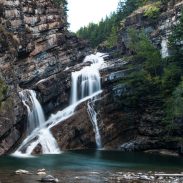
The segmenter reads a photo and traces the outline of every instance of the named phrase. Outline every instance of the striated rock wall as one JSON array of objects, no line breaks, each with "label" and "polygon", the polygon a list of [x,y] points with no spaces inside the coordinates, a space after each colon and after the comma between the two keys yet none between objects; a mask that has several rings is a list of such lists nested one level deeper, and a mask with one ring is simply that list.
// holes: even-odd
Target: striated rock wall
[{"label": "striated rock wall", "polygon": [[[18,94],[19,91],[26,88],[35,90],[47,116],[68,106],[71,86],[71,72],[82,68],[86,63],[81,63],[83,59],[90,51],[86,42],[79,39],[67,31],[67,21],[63,8],[58,9],[55,5],[52,0],[4,0],[0,2],[0,25],[3,29],[0,33],[0,65],[1,77],[8,88],[7,94],[3,101],[0,113],[0,155],[9,152],[20,142],[24,135],[24,131],[26,124],[26,109],[22,104]],[[163,115],[160,107],[163,103],[158,97],[154,103],[154,99],[149,96],[141,100],[138,110],[120,101],[124,98],[128,98],[133,97],[133,93],[129,89],[121,80],[128,77],[132,72],[138,70],[138,68],[131,69],[121,60],[111,59],[107,61],[108,67],[101,70],[103,92],[95,103],[95,109],[98,113],[97,117],[103,146],[107,149],[138,150],[144,150],[152,148],[169,148],[177,150],[181,146],[176,142],[162,141],[163,129],[160,122]],[[128,53],[128,36],[127,31],[129,27],[133,27],[137,29],[143,28],[150,36],[151,40],[158,48],[162,49],[162,56],[164,57],[168,54],[167,39],[172,25],[176,24],[182,5],[182,1],[174,1],[177,2],[168,7],[161,14],[158,19],[150,23],[144,15],[143,10],[136,12],[127,18],[121,31],[119,37],[118,49],[123,53]],[[61,149],[96,148],[94,131],[86,107],[86,102],[77,107],[75,114],[70,118],[53,128],[52,131]],[[40,148],[37,149],[39,154]]]},{"label": "striated rock wall", "polygon": [[34,1],[20,0],[14,1],[8,0],[4,0],[1,4],[1,23],[4,28],[13,35],[14,40],[16,40],[17,60],[15,64],[15,72],[18,78],[21,87],[30,87],[36,82],[44,78],[46,78],[63,70],[67,66],[81,62],[84,57],[86,53],[83,52],[83,50],[87,49],[85,42],[78,40],[78,38],[72,35],[67,30],[67,23],[66,16],[62,7],[59,10],[56,6],[51,0],[45,1],[47,0]]},{"label": "striated rock wall", "polygon": [[161,50],[161,54],[163,58],[167,57],[171,54],[171,50],[169,50],[168,45],[168,38],[171,33],[171,30],[174,25],[176,25],[181,14],[181,10],[183,6],[183,2],[180,0],[172,0],[169,2],[167,7],[163,6],[160,9],[160,14],[156,19],[152,19],[144,15],[144,10],[145,12],[146,7],[142,7],[137,10],[127,17],[126,20],[121,23],[122,25],[119,35],[118,46],[119,51],[123,54],[129,54],[128,49],[128,39],[129,41],[128,33],[128,29],[130,28],[134,28],[139,30],[143,29],[148,36],[149,34],[149,37],[154,45]]},{"label": "striated rock wall", "polygon": [[25,130],[26,122],[26,111],[24,108],[17,92],[18,84],[17,85],[17,80],[14,74],[14,68],[13,64],[16,59],[16,53],[15,46],[16,42],[13,41],[12,34],[9,34],[6,30],[1,27],[0,30],[0,80],[2,80],[2,83],[0,87],[5,88],[6,88],[2,94],[3,96],[0,97],[0,151],[0,155],[12,151],[16,144],[19,143],[23,136]]},{"label": "striated rock wall", "polygon": [[7,152],[20,140],[23,135],[26,124],[26,110],[19,99],[18,92],[25,88],[34,89],[38,92],[39,99],[44,107],[47,114],[48,115],[58,109],[57,108],[69,103],[68,94],[69,96],[69,86],[69,79],[65,80],[69,75],[65,75],[64,70],[67,68],[83,61],[83,58],[87,55],[90,50],[88,47],[87,42],[79,39],[67,30],[67,18],[62,5],[60,8],[51,0],[34,0],[30,1],[26,0],[0,0],[0,34],[2,29],[4,33],[0,35],[0,75],[3,80],[9,89],[8,96],[12,101],[11,106],[5,103],[10,100],[5,101],[2,109],[0,123],[0,154],[3,154]]}]

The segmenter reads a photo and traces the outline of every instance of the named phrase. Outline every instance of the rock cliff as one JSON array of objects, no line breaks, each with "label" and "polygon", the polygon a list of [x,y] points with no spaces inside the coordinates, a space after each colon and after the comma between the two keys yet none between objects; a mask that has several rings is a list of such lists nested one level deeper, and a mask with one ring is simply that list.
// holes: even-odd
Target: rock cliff
[{"label": "rock cliff", "polygon": [[[1,77],[4,83],[8,88],[5,97],[3,98],[0,116],[0,155],[12,151],[17,145],[24,138],[27,118],[26,109],[22,104],[18,94],[22,89],[34,89],[47,117],[69,105],[71,85],[71,72],[82,68],[91,63],[82,63],[84,57],[90,53],[87,42],[79,39],[67,30],[67,21],[63,6],[58,9],[53,0],[34,0],[30,1],[24,0],[4,0],[0,2],[0,24],[2,28],[0,31],[0,61]],[[152,149],[163,148],[172,149],[177,151],[182,148],[182,144],[175,140],[169,139],[162,139],[164,133],[161,121],[164,114],[161,107],[164,104],[160,97],[157,97],[155,91],[140,98],[139,108],[135,108],[128,103],[130,99],[134,99],[134,94],[122,80],[129,77],[130,74],[140,69],[136,66],[129,68],[126,61],[119,59],[114,59],[111,57],[106,60],[107,66],[100,71],[103,91],[95,102],[94,108],[97,112],[97,116],[103,147],[107,149],[121,149],[125,151],[132,151],[136,150],[140,151]],[[144,29],[148,34],[155,45],[160,49],[163,57],[167,56],[169,52],[167,45],[167,38],[170,33],[172,25],[176,24],[180,15],[180,10],[183,5],[182,1],[175,1],[174,3],[167,6],[156,20],[149,22],[147,17],[144,17],[144,8],[138,10],[128,17],[125,21],[119,35],[118,50],[123,54],[130,54],[128,48],[128,36],[127,32],[128,28],[133,27],[137,29]],[[59,145],[63,150],[67,149],[96,148],[95,136],[92,125],[91,120],[88,115],[87,107],[87,103],[85,102],[78,106],[74,115],[51,129],[51,130]],[[180,130],[175,132],[175,138],[178,132],[182,137],[183,132]],[[41,153],[40,146],[34,152]],[[183,125],[180,123],[181,130]]]},{"label": "rock cliff", "polygon": [[148,35],[152,42],[157,48],[161,50],[161,54],[163,58],[168,57],[171,53],[171,52],[168,47],[168,38],[171,33],[172,29],[173,26],[177,24],[179,19],[181,15],[181,10],[183,6],[183,2],[180,0],[170,0],[168,4],[165,6],[161,5],[159,15],[155,18],[150,18],[152,17],[145,16],[145,11],[147,8],[147,6],[142,7],[138,9],[135,11],[123,21],[121,23],[121,29],[119,35],[118,43],[118,47],[119,51],[123,54],[130,54],[128,48],[128,44],[129,40],[128,31],[129,28],[134,28],[139,30],[143,29],[146,34]]},{"label": "rock cliff", "polygon": [[[109,66],[101,70],[103,92],[95,103],[95,110],[99,112],[97,116],[102,140],[103,147],[107,149],[120,149],[124,151],[143,151],[151,149],[169,149],[177,152],[182,153],[182,143],[179,137],[182,137],[183,133],[182,129],[183,125],[182,120],[177,121],[176,124],[178,128],[172,132],[171,136],[167,137],[166,135],[165,127],[162,121],[165,114],[163,109],[164,101],[162,97],[155,88],[152,88],[150,93],[145,93],[143,96],[136,96],[134,88],[130,89],[127,84],[130,74],[140,69],[137,64],[132,63],[128,63],[122,60],[114,59],[110,59],[106,61]],[[170,1],[167,6],[162,6],[160,9],[160,13],[156,19],[151,20],[146,16],[144,15],[145,7],[138,9],[123,22],[119,35],[118,42],[118,49],[122,54],[129,55],[131,54],[128,48],[129,39],[128,34],[128,28],[142,29],[146,32],[152,42],[161,52],[162,57],[164,58],[171,54],[171,52],[168,47],[168,37],[171,33],[173,26],[177,24],[181,14],[181,10],[183,6],[183,2],[179,0],[175,1]],[[89,127],[91,122],[85,116],[87,115],[83,113],[83,118],[85,118],[85,123],[80,124],[77,135],[75,137],[75,132],[63,134],[55,133],[55,137],[60,141],[67,138],[72,141],[70,148],[73,149],[78,148],[78,143],[80,148],[86,148],[85,144],[89,143],[91,145],[93,140],[85,138],[86,134],[90,134],[92,128],[86,128],[85,127],[87,119],[88,127]],[[137,100],[138,97],[138,106],[133,106],[130,100]],[[81,110],[74,115],[78,118],[82,115]],[[80,140],[75,145],[74,140],[75,138]],[[64,122],[61,126],[62,129],[68,122]],[[61,146],[66,146],[65,142],[60,142]],[[91,149],[95,146],[86,146]],[[75,122],[72,123],[74,129]]]},{"label": "rock cliff", "polygon": [[[7,152],[15,145],[23,134],[26,123],[26,110],[23,106],[19,98],[18,93],[21,90],[27,88],[34,88],[38,92],[40,101],[42,101],[46,111],[49,111],[48,115],[54,111],[58,106],[62,106],[67,97],[69,90],[65,90],[67,87],[67,80],[64,79],[70,76],[63,75],[63,71],[67,68],[76,64],[82,62],[83,58],[89,53],[87,42],[79,39],[71,33],[67,31],[67,21],[63,5],[58,8],[54,1],[50,0],[26,1],[28,0],[4,0],[0,2],[0,30],[1,37],[0,42],[0,63],[1,77],[4,82],[9,88],[8,97],[4,99],[1,113],[0,140],[0,154]],[[61,79],[63,79],[64,83],[60,83]],[[45,88],[41,87],[45,84]]]}]

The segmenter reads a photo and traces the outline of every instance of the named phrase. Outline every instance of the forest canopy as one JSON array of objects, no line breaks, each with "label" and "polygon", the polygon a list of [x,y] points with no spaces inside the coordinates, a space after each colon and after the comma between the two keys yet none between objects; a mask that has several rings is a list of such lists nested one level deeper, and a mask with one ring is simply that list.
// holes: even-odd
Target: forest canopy
[{"label": "forest canopy", "polygon": [[122,25],[123,20],[128,16],[135,10],[142,6],[150,4],[153,4],[150,6],[148,6],[147,11],[146,9],[145,15],[151,18],[156,18],[159,12],[159,7],[161,4],[165,4],[169,1],[167,0],[119,0],[118,5],[116,11],[112,13],[104,19],[101,20],[98,24],[94,23],[89,23],[89,25],[80,28],[76,33],[78,37],[89,40],[90,43],[93,48],[97,47],[101,43],[105,42],[106,46],[110,48],[116,45],[116,36],[118,31]]}]

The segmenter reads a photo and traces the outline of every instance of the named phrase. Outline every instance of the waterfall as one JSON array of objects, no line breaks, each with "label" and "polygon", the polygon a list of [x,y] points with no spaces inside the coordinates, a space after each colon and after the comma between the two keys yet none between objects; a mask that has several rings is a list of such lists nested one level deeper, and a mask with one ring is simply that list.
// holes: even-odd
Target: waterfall
[{"label": "waterfall", "polygon": [[[23,103],[27,109],[28,117],[27,134],[30,134],[36,127],[41,126],[44,124],[45,120],[44,113],[42,108],[38,100],[37,100],[35,91],[31,90],[22,90],[24,91],[20,92],[20,96],[22,100]],[[31,103],[31,106],[28,105]]]},{"label": "waterfall", "polygon": [[39,143],[40,144],[42,148],[43,154],[55,153],[55,154],[60,152],[56,141],[52,135],[49,129],[45,128],[45,118],[43,110],[40,103],[39,102],[36,97],[36,92],[32,90],[22,90],[24,91],[20,92],[20,96],[22,100],[23,103],[27,109],[28,117],[27,133],[28,137],[26,138],[18,149],[14,154],[15,155],[21,155],[22,153],[21,149],[26,149],[24,154],[30,155],[36,147]]},{"label": "waterfall", "polygon": [[97,148],[101,148],[102,146],[101,142],[101,138],[99,130],[97,118],[97,114],[94,109],[94,103],[95,97],[92,97],[92,94],[96,93],[96,92],[101,90],[101,88],[100,75],[99,70],[104,62],[103,56],[105,56],[99,53],[95,55],[93,55],[93,54],[86,57],[84,61],[85,62],[89,62],[93,63],[89,66],[85,67],[79,71],[73,72],[72,75],[72,81],[71,100],[71,104],[74,104],[84,98],[90,95],[91,101],[88,101],[88,113],[90,117],[94,129],[95,135],[95,137]]},{"label": "waterfall", "polygon": [[94,129],[95,133],[97,147],[100,148],[101,146],[101,139],[98,126],[97,118],[97,114],[95,111],[93,106],[94,104],[93,98],[101,93],[101,86],[99,69],[103,66],[104,62],[104,58],[106,55],[99,53],[95,55],[90,55],[85,58],[83,62],[91,62],[91,65],[83,68],[79,71],[72,72],[72,77],[71,100],[71,104],[63,110],[51,115],[47,121],[45,121],[44,114],[41,106],[39,102],[36,97],[36,93],[31,90],[25,90],[20,93],[21,98],[24,105],[26,106],[28,114],[28,128],[29,133],[26,139],[22,143],[18,149],[13,155],[20,156],[25,155],[31,155],[35,148],[39,145],[41,145],[43,154],[55,154],[60,153],[60,151],[57,143],[50,131],[52,127],[56,126],[58,124],[67,119],[74,114],[75,108],[81,103],[87,100],[92,99],[88,104],[88,112],[90,116]]},{"label": "waterfall", "polygon": [[102,54],[98,53],[96,55],[92,55],[94,54],[87,56],[84,60],[84,62],[91,62],[93,63],[89,66],[87,66],[80,70],[72,73],[72,80],[71,99],[71,104],[73,104],[82,99],[88,96],[90,96],[94,93],[101,90],[100,75],[99,70],[104,62],[104,60],[102,56]]},{"label": "waterfall", "polygon": [[87,104],[88,108],[88,113],[90,117],[94,130],[95,134],[95,138],[97,147],[99,149],[102,147],[101,138],[98,125],[97,114],[95,110],[94,109],[95,98],[96,99],[94,96],[92,99],[91,97],[91,101],[90,99]]}]

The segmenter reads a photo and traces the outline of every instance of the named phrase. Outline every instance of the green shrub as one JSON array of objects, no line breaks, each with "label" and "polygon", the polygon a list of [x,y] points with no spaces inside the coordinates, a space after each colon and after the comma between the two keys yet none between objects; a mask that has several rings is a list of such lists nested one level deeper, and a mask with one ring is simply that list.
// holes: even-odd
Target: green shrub
[{"label": "green shrub", "polygon": [[128,32],[130,41],[129,39],[129,41],[128,48],[133,52],[135,57],[136,57],[136,60],[141,60],[143,63],[143,68],[147,71],[153,76],[157,76],[161,71],[161,56],[159,50],[156,48],[154,46],[150,41],[143,31],[138,31],[134,29],[129,29]]},{"label": "green shrub", "polygon": [[111,32],[111,33],[107,39],[107,45],[110,49],[111,48],[117,45],[117,28],[113,26]]},{"label": "green shrub", "polygon": [[5,97],[7,93],[8,88],[0,78],[0,106],[1,108],[1,104]]},{"label": "green shrub", "polygon": [[56,5],[63,6],[65,14],[66,16],[67,14],[67,10],[68,12],[67,5],[68,4],[67,0],[53,0],[54,3],[56,3]]},{"label": "green shrub", "polygon": [[149,18],[152,19],[153,19],[157,18],[160,12],[160,7],[161,3],[159,2],[158,2],[148,5],[144,12],[144,15]]},{"label": "green shrub", "polygon": [[169,37],[169,45],[172,50],[173,54],[172,57],[174,57],[175,62],[176,60],[177,65],[181,66],[183,69],[183,9],[182,12],[182,16],[181,14],[180,22],[174,27],[173,28],[172,33]]},{"label": "green shrub", "polygon": [[181,79],[181,76],[182,72],[180,67],[179,67],[175,64],[170,64],[164,68],[164,71],[162,77],[162,87],[164,91],[165,96],[171,96],[172,93],[175,87],[177,86]]},{"label": "green shrub", "polygon": [[178,126],[175,122],[176,119],[178,118],[182,118],[183,116],[183,82],[182,80],[178,86],[177,86],[172,94],[172,97],[168,98],[165,104],[165,114],[166,114],[163,121],[165,125],[165,130],[167,130],[167,131],[170,136],[170,133],[178,128]]}]

